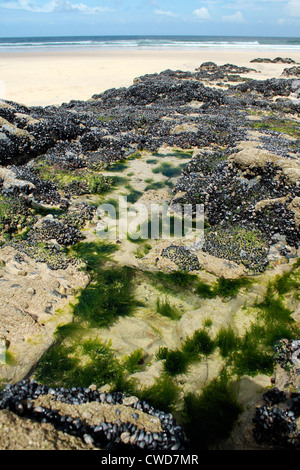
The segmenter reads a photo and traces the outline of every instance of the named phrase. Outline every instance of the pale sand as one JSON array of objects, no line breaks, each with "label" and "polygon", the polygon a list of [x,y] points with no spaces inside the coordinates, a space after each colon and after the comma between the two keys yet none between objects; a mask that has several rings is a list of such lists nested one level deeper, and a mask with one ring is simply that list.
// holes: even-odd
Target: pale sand
[{"label": "pale sand", "polygon": [[129,87],[133,82],[134,78],[149,73],[158,73],[167,69],[189,71],[193,71],[204,62],[212,61],[220,65],[227,63],[254,68],[261,73],[246,74],[251,78],[262,79],[280,76],[284,68],[292,66],[287,64],[250,64],[250,60],[259,57],[290,57],[300,63],[300,52],[255,50],[247,51],[224,50],[174,51],[99,51],[80,51],[71,51],[8,53],[0,53],[0,98],[9,100],[29,105],[40,105],[59,104],[72,100],[87,100],[94,94],[98,94],[110,88]]}]

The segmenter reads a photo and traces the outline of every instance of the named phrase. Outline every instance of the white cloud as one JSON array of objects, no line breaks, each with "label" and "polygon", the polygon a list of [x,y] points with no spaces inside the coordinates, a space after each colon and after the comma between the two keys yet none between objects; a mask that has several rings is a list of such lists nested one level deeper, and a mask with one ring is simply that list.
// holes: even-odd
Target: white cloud
[{"label": "white cloud", "polygon": [[0,4],[2,8],[14,10],[23,10],[38,13],[66,12],[80,12],[84,14],[94,14],[106,12],[113,11],[111,8],[98,6],[96,7],[90,7],[83,3],[72,3],[68,0],[50,0],[49,3],[45,4],[41,6],[29,0],[16,0],[18,1],[7,2]]},{"label": "white cloud", "polygon": [[170,11],[157,10],[153,11],[155,12],[155,14],[159,15],[163,15],[173,17],[174,17],[178,16],[174,13]]},{"label": "white cloud", "polygon": [[54,0],[50,1],[47,5],[41,6],[34,4],[29,0],[17,0],[19,1],[6,2],[2,4],[1,5],[2,8],[14,10],[22,10],[34,12],[41,12],[45,13],[54,11],[58,3]]},{"label": "white cloud", "polygon": [[202,7],[202,8],[194,10],[193,13],[198,19],[208,19],[210,18],[210,14],[207,8],[206,7]]},{"label": "white cloud", "polygon": [[239,11],[235,12],[237,13],[231,15],[225,16],[222,17],[222,21],[226,22],[241,23],[245,22],[245,20],[242,13]]},{"label": "white cloud", "polygon": [[290,14],[293,16],[300,17],[300,0],[290,0],[287,6],[289,14]]},{"label": "white cloud", "polygon": [[110,12],[115,11],[109,7],[104,7],[98,6],[94,7],[90,7],[85,4],[81,3],[77,4],[72,4],[72,3],[68,1],[64,1],[63,3],[68,5],[68,7],[72,10],[77,10],[83,13],[87,13],[88,14]]}]

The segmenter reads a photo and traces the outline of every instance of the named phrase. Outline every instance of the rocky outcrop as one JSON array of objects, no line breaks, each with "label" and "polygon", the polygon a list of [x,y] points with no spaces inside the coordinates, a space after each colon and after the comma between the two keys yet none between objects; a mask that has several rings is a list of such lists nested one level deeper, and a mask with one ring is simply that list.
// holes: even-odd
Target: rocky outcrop
[{"label": "rocky outcrop", "polygon": [[282,75],[286,77],[294,76],[299,77],[300,77],[300,66],[296,66],[289,68],[285,68],[283,71]]},{"label": "rocky outcrop", "polygon": [[50,424],[34,422],[32,420],[20,417],[13,413],[7,410],[0,411],[0,449],[3,450],[54,450],[91,450],[95,448],[90,444],[85,444],[80,438],[68,435],[61,431],[55,430]]},{"label": "rocky outcrop", "polygon": [[[40,385],[34,382],[24,380],[13,386],[8,386],[0,394],[0,409],[5,410],[0,412],[0,429],[4,431],[1,435],[0,442],[0,449],[7,449],[12,448],[23,449],[54,448],[55,439],[58,439],[56,444],[58,451],[64,448],[75,449],[85,449],[98,448],[111,451],[130,450],[184,450],[185,437],[182,428],[178,425],[172,415],[156,410],[146,402],[119,392],[107,394],[100,391],[93,385],[87,388],[55,389]],[[43,443],[30,444],[30,436],[34,436]],[[23,442],[21,437],[22,430],[27,430],[27,439]],[[12,424],[12,432],[7,440],[7,427]],[[9,411],[16,413],[17,417]]]},{"label": "rocky outcrop", "polygon": [[[257,285],[244,293],[238,286],[247,286],[248,276],[261,274],[269,267],[288,268],[299,255],[300,232],[299,221],[299,79],[246,80],[236,75],[254,71],[227,64],[220,66],[208,62],[194,72],[170,71],[139,77],[131,87],[108,90],[85,102],[72,101],[59,107],[29,108],[8,102],[1,102],[0,143],[2,166],[0,170],[0,282],[4,298],[0,312],[0,338],[5,346],[5,364],[1,364],[0,374],[4,381],[14,383],[31,374],[33,367],[57,337],[62,342],[55,327],[71,321],[74,310],[67,308],[77,292],[92,279],[89,294],[107,293],[107,303],[101,307],[100,325],[116,306],[110,297],[117,292],[125,292],[127,285],[122,277],[114,276],[121,264],[133,268],[128,289],[137,293],[133,304],[137,315],[127,316],[131,309],[116,310],[115,323],[106,328],[87,325],[84,335],[94,339],[101,330],[101,339],[111,345],[122,368],[125,363],[124,357],[143,347],[142,357],[133,372],[126,369],[126,379],[135,379],[139,385],[152,387],[165,372],[167,349],[181,353],[186,340],[200,330],[215,349],[205,356],[191,362],[187,373],[180,373],[175,379],[181,394],[197,392],[218,377],[227,363],[215,341],[220,330],[233,325],[240,341],[256,320],[257,309],[262,315],[269,304],[262,304],[271,271],[258,278]],[[53,388],[26,381],[6,388],[0,398],[5,422],[28,429],[28,418],[35,433],[37,423],[46,442],[55,438],[59,443],[61,429],[74,436],[74,441],[65,445],[108,449],[132,448],[181,450],[185,438],[171,415],[159,411],[137,398],[108,392],[108,383],[101,391],[94,387]],[[138,245],[125,238],[97,248],[96,220],[105,216],[95,205],[109,200],[113,189],[113,197],[126,194],[130,202],[167,203],[180,219],[180,209],[188,203],[195,219],[197,205],[204,205],[204,236],[200,241],[193,238],[143,241]],[[240,397],[254,394],[270,382],[269,376],[263,376],[246,391],[247,379]],[[159,301],[164,288],[171,298],[167,317],[159,311]],[[91,357],[82,353],[84,345],[78,342],[76,352],[80,371]],[[77,258],[71,257],[78,247],[82,257],[86,259],[86,274]],[[82,305],[76,318],[80,327],[89,323],[80,317]],[[227,87],[219,80],[244,82]],[[17,441],[6,439],[8,448],[19,445]],[[64,353],[69,360],[74,351],[70,346]],[[179,304],[178,311],[172,312],[172,301]],[[118,207],[114,198],[111,203],[118,213]],[[246,316],[243,309],[248,307],[252,310]],[[87,310],[92,309],[87,295]]]},{"label": "rocky outcrop", "polygon": [[201,71],[203,70],[211,73],[222,72],[232,74],[242,74],[252,72],[256,72],[256,70],[251,68],[245,67],[241,67],[231,64],[226,64],[219,66],[213,62],[204,62],[206,63],[202,63],[200,67],[195,69],[197,71]]},{"label": "rocky outcrop", "polygon": [[1,249],[1,257],[0,280],[2,300],[0,310],[0,337],[9,347],[9,353],[8,360],[0,363],[0,375],[2,380],[15,382],[27,375],[45,351],[50,347],[54,340],[53,334],[57,325],[69,321],[70,317],[68,313],[57,315],[56,310],[65,309],[70,301],[74,296],[76,289],[84,287],[88,281],[88,276],[79,270],[79,266],[70,266],[66,269],[59,269],[54,271],[48,268],[46,264],[32,259],[25,254],[8,246]]},{"label": "rocky outcrop", "polygon": [[296,62],[294,60],[290,58],[286,58],[276,57],[275,59],[265,58],[259,58],[253,59],[249,62],[254,63],[272,63],[287,64],[291,64]]},{"label": "rocky outcrop", "polygon": [[294,85],[294,79],[279,79],[271,78],[273,79],[261,80],[251,80],[241,84],[235,85],[235,88],[243,93],[248,92],[255,91],[260,94],[266,98],[270,98],[280,96],[288,96],[292,93]]},{"label": "rocky outcrop", "polygon": [[66,113],[62,110],[52,107],[46,109],[38,108],[28,108],[22,105],[16,103],[1,101],[0,104],[0,164],[5,165],[14,163],[18,164],[28,160],[33,157],[47,151],[47,149],[53,146],[58,139],[73,139],[82,134],[82,128],[78,119],[70,113]]},{"label": "rocky outcrop", "polygon": [[[184,170],[176,185],[177,196],[173,199],[173,204],[204,204],[207,219],[212,227],[211,232],[207,231],[203,248],[208,254],[244,265],[250,269],[263,269],[267,262],[268,248],[267,239],[272,245],[272,238],[277,232],[285,236],[288,245],[298,248],[300,237],[298,228],[296,200],[298,192],[299,170],[297,161],[292,158],[283,158],[270,151],[257,148],[257,142],[254,141],[251,146],[249,142],[240,142],[236,150],[228,156],[224,153],[201,153],[194,157]],[[248,230],[253,231],[251,249],[249,244],[250,240],[246,234]],[[228,244],[232,246],[228,251]],[[249,248],[252,254],[250,258]]]}]

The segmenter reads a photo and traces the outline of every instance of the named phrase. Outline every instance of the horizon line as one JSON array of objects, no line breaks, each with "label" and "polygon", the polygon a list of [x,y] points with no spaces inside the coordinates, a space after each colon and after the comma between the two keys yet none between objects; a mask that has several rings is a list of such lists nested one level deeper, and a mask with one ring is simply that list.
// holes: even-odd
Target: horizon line
[{"label": "horizon line", "polygon": [[180,35],[176,34],[148,34],[144,35],[138,34],[107,34],[103,35],[54,35],[40,36],[36,35],[26,36],[8,36],[0,37],[0,39],[23,39],[38,38],[42,39],[51,38],[83,38],[92,37],[96,38],[103,37],[154,37],[164,37],[168,38],[173,37],[212,37],[217,38],[221,37],[232,38],[267,38],[271,39],[273,38],[300,39],[300,36],[278,36],[270,35],[272,36],[249,35],[199,35],[191,34],[193,35],[184,34]]}]

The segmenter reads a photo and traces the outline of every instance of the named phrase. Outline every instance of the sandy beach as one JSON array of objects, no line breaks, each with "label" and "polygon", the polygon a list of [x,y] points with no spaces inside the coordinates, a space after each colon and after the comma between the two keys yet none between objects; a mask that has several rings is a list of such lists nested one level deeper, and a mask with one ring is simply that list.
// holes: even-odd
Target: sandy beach
[{"label": "sandy beach", "polygon": [[212,61],[219,65],[227,63],[254,68],[258,73],[253,72],[246,75],[250,78],[263,79],[273,77],[280,77],[282,70],[290,65],[284,64],[249,63],[253,59],[259,57],[273,58],[278,57],[289,57],[300,63],[300,52],[276,50],[223,50],[179,50],[164,50],[130,51],[88,50],[28,52],[0,53],[0,98],[22,103],[29,106],[38,105],[44,106],[52,104],[59,104],[72,100],[87,100],[94,94],[100,93],[110,88],[129,87],[136,77],[149,73],[158,73],[166,69],[192,71],[205,61]]}]

